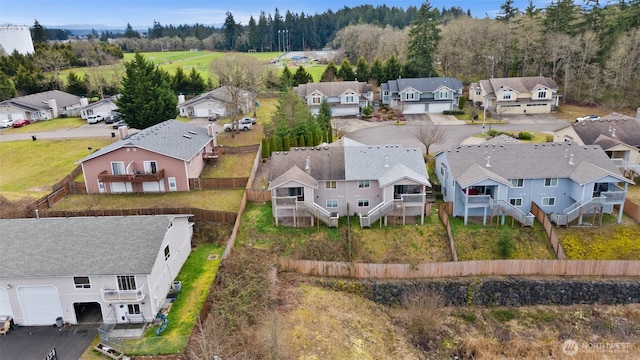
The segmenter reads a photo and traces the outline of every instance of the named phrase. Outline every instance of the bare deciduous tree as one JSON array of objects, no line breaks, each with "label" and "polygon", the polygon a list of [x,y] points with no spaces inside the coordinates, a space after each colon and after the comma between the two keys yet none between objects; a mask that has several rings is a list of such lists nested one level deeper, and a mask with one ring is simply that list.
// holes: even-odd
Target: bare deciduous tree
[{"label": "bare deciduous tree", "polygon": [[437,144],[443,144],[447,137],[445,130],[442,127],[434,125],[423,125],[418,127],[418,131],[414,134],[415,138],[425,146],[426,150],[426,155],[428,155],[430,146]]}]

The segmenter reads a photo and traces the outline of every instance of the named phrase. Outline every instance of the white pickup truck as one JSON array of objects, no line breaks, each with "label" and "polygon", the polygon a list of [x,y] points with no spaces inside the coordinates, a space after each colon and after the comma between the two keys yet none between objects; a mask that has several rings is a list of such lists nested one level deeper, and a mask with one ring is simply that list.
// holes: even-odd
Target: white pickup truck
[{"label": "white pickup truck", "polygon": [[[239,130],[246,131],[251,129],[252,127],[252,119],[250,118],[243,118],[238,121],[238,126]],[[233,122],[231,123],[225,124],[223,127],[224,131],[231,132],[229,131],[235,130],[235,123]]]}]

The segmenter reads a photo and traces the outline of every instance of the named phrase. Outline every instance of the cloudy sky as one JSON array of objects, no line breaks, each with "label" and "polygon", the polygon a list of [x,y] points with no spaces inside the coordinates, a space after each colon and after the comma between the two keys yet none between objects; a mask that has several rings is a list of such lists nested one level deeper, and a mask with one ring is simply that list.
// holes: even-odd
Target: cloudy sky
[{"label": "cloudy sky", "polygon": [[[346,6],[353,7],[363,4],[396,6],[405,9],[409,6],[419,7],[423,2],[418,0],[399,0],[391,1],[371,0],[367,1],[327,0],[322,1],[304,0],[281,0],[272,2],[251,0],[234,1],[228,2],[212,0],[190,0],[186,1],[168,0],[118,0],[96,1],[60,0],[0,0],[0,24],[27,25],[32,26],[35,19],[48,28],[66,25],[88,25],[92,28],[125,28],[127,23],[138,28],[150,27],[155,19],[164,25],[193,24],[197,23],[218,26],[223,23],[227,11],[231,12],[236,22],[246,25],[251,15],[257,20],[262,10],[267,14],[274,14],[276,6],[283,16],[287,11],[299,14],[303,12],[308,15],[325,12],[329,9],[336,11]],[[481,18],[487,15],[494,17],[505,0],[431,0],[431,5],[438,8],[456,6],[461,7],[464,11],[471,10],[472,16]],[[529,0],[515,0],[513,5],[523,10],[528,4]],[[552,0],[533,0],[534,6],[545,7]]]}]

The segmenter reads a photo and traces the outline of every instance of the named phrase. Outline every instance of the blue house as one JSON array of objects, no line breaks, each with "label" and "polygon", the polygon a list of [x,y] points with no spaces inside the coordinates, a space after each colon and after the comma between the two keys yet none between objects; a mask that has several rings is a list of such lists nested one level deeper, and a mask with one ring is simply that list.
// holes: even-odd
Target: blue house
[{"label": "blue house", "polygon": [[453,203],[453,216],[462,216],[466,225],[469,216],[482,216],[485,225],[487,216],[508,215],[513,217],[524,225],[532,226],[534,216],[530,213],[532,201],[551,216],[551,220],[559,225],[566,225],[577,219],[582,224],[582,215],[595,212],[613,213],[614,205],[619,205],[618,224],[621,220],[628,184],[634,183],[622,175],[614,163],[598,145],[581,146],[569,143],[516,144],[464,145],[448,150],[442,151],[436,155],[436,174],[441,184],[444,200]]},{"label": "blue house", "polygon": [[381,84],[380,89],[380,95],[381,103],[399,110],[404,114],[442,113],[444,111],[458,109],[459,98],[462,96],[463,88],[462,82],[458,79],[445,77],[434,77],[432,78],[402,78]]}]

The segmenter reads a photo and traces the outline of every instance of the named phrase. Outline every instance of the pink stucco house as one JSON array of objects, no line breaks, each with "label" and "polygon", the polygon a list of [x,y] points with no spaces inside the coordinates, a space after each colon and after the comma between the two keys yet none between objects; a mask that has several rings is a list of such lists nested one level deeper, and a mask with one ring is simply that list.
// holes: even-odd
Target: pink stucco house
[{"label": "pink stucco house", "polygon": [[190,191],[188,178],[198,178],[207,159],[215,159],[218,155],[217,146],[213,124],[206,128],[192,125],[175,120],[168,120],[128,136],[124,136],[116,142],[96,151],[78,162],[82,167],[86,189],[88,194],[101,193],[162,192],[173,191]]}]

